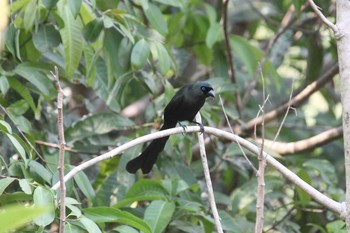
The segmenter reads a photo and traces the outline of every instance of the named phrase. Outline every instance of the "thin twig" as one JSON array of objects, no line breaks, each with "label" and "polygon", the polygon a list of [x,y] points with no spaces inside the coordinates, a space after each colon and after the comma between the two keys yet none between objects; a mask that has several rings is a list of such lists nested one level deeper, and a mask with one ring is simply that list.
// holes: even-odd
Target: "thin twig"
[{"label": "thin twig", "polygon": [[[56,148],[60,149],[60,145],[58,144],[47,142],[39,140],[35,140],[35,141],[37,144],[49,147]],[[65,151],[67,151],[75,153],[79,153],[79,151],[70,147],[66,146],[65,147]]]},{"label": "thin twig", "polygon": [[[306,100],[312,94],[317,91],[322,87],[328,82],[332,80],[335,75],[339,72],[339,69],[338,64],[335,64],[325,73],[318,79],[315,81],[311,83],[306,87],[301,92],[294,96],[291,100],[286,103],[279,106],[273,110],[270,111],[265,114],[265,123],[267,123],[271,121],[281,114],[285,112],[286,109],[290,106],[296,107],[297,106]],[[253,119],[248,122],[239,130],[235,130],[238,134],[242,133],[242,130],[246,132],[251,130],[257,125],[261,124],[262,120],[262,117],[258,117]]]},{"label": "thin twig", "polygon": [[[256,216],[255,233],[260,233],[263,231],[264,221],[264,214],[265,184],[265,173],[266,161],[264,155],[264,149],[265,127],[265,115],[264,108],[265,110],[265,105],[268,99],[268,96],[266,99],[266,91],[265,86],[264,77],[262,73],[262,68],[260,62],[258,65],[260,72],[262,80],[263,94],[263,99],[265,100],[261,108],[260,107],[262,114],[261,131],[262,135],[262,141],[260,147],[260,152],[258,156],[259,165],[258,171],[256,174],[258,183],[257,190],[256,214]],[[256,132],[255,130],[255,134],[256,136]]]},{"label": "thin twig", "polygon": [[59,80],[58,68],[55,65],[55,73],[51,72],[52,75],[54,79],[54,82],[56,86],[58,94],[57,95],[57,101],[58,119],[57,124],[58,122],[59,144],[59,155],[58,168],[60,184],[60,222],[59,231],[60,233],[64,233],[65,231],[66,214],[65,209],[66,203],[65,205],[66,193],[66,188],[64,180],[64,168],[65,146],[65,142],[63,122],[63,93]]},{"label": "thin twig", "polygon": [[[344,202],[341,203],[333,200],[317,190],[313,187],[304,181],[294,173],[287,168],[266,152],[264,152],[264,156],[268,164],[274,168],[286,178],[299,187],[309,195],[316,201],[328,209],[341,215],[346,211],[345,204]],[[100,162],[114,157],[114,156],[122,154],[126,150],[138,145],[159,138],[169,136],[175,134],[180,134],[184,132],[182,126],[170,129],[164,130],[140,137],[126,143],[106,153],[85,162],[75,167],[69,172],[68,172],[64,178],[64,182],[66,182],[73,178],[76,174],[83,170]],[[243,138],[226,131],[211,127],[204,127],[205,134],[210,134],[221,138],[235,142],[238,141],[242,146],[256,155],[260,154],[260,148]],[[185,129],[187,133],[196,132],[200,132],[200,126],[189,126]],[[57,190],[60,186],[60,182],[58,182],[50,189]]]},{"label": "thin twig", "polygon": [[[216,228],[218,233],[223,233],[223,230],[221,225],[220,218],[216,205],[214,194],[214,193],[211,180],[209,167],[207,161],[206,153],[205,148],[203,133],[198,133],[197,135],[200,148],[201,159],[203,168],[204,175],[207,187],[208,194],[208,198],[211,208],[215,223]],[[196,118],[196,122],[200,123],[202,122],[201,118],[200,113],[197,113]]]},{"label": "thin twig", "polygon": [[[231,78],[231,83],[237,83],[234,70],[234,61],[231,47],[229,39],[228,27],[227,26],[228,16],[227,18],[228,12],[228,6],[229,0],[223,0],[222,12],[223,18],[223,23],[224,39],[227,55],[228,64],[229,70],[228,68],[228,73]],[[240,118],[241,116],[241,97],[239,91],[235,91],[235,96],[236,100],[235,103],[237,111],[239,115]]]},{"label": "thin twig", "polygon": [[[290,95],[288,103],[288,106],[285,114],[277,131],[273,140],[275,142],[277,139],[284,124],[288,115],[289,111],[291,107],[291,102],[293,94],[294,81],[293,79]],[[273,146],[273,145],[274,144],[270,145]]]},{"label": "thin twig", "polygon": [[[253,169],[256,174],[258,170],[255,167],[252,162],[251,162],[246,154],[243,149],[239,142],[240,141],[236,141],[237,144],[241,152],[251,168]],[[225,118],[230,130],[233,135],[235,135],[232,128],[227,115],[224,107],[223,101],[221,97],[221,95],[219,95],[220,102]]]},{"label": "thin twig", "polygon": [[322,22],[332,30],[333,30],[334,33],[336,38],[338,39],[342,37],[343,36],[336,25],[334,24],[325,17],[320,10],[320,8],[315,4],[313,0],[308,0],[309,3],[312,8],[316,14],[322,21]]}]

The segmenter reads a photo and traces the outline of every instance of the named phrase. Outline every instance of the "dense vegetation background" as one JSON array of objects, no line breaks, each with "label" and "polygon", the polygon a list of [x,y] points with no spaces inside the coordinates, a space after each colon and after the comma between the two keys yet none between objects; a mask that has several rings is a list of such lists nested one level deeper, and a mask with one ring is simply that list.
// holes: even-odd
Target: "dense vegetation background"
[{"label": "dense vegetation background", "polygon": [[[1,218],[5,230],[20,226],[19,231],[33,232],[56,231],[58,226],[57,192],[50,189],[57,181],[58,142],[56,90],[51,73],[57,65],[64,94],[64,123],[66,142],[66,173],[75,166],[133,139],[158,129],[162,121],[162,111],[178,87],[198,80],[208,80],[222,100],[234,132],[252,141],[261,137],[272,140],[278,135],[274,150],[265,149],[307,182],[336,201],[344,201],[344,163],[341,133],[328,136],[327,140],[286,151],[284,142],[300,141],[341,126],[341,112],[336,45],[331,32],[322,23],[304,1],[296,0],[267,1],[161,0],[148,1],[88,0],[16,0],[10,4],[10,16],[0,65],[0,153],[1,157],[0,204],[9,210]],[[125,169],[126,162],[140,153],[143,146],[137,146],[116,157],[89,168],[67,183],[67,209],[66,232],[175,232],[213,232],[215,228],[210,212],[196,138],[194,134],[172,136],[149,177],[128,174]],[[207,151],[216,200],[225,232],[253,232],[255,223],[257,178],[236,144],[207,136]],[[340,232],[344,225],[338,216],[312,200],[307,194],[286,180],[268,165],[265,176],[266,186],[264,232]],[[206,103],[201,112],[205,125],[230,130],[218,98]],[[287,107],[266,121],[263,128],[255,118],[263,104],[265,114],[288,102],[289,98],[310,88],[309,84],[323,80],[312,92],[293,104],[287,117],[283,120]],[[318,1],[324,14],[334,21],[335,1]],[[257,157],[248,153],[250,161],[257,167]],[[23,208],[19,203],[27,207],[34,205],[36,209]],[[277,133],[282,121],[281,133]]]}]

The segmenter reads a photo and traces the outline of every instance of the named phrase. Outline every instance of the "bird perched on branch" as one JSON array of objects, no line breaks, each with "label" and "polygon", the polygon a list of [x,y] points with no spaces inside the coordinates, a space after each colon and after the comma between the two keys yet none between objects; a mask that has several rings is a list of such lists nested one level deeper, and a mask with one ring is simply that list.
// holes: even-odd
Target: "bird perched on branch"
[{"label": "bird perched on branch", "polygon": [[[195,116],[204,104],[207,97],[215,97],[215,94],[213,88],[209,83],[205,82],[196,82],[196,83],[182,87],[175,95],[168,104],[165,108],[164,113],[164,124],[160,130],[170,129],[175,127],[178,122],[185,130],[185,126],[181,125],[181,121],[189,121],[198,124],[201,128],[202,133],[204,130],[204,128],[201,124],[194,121]],[[139,156],[128,162],[126,169],[129,173],[135,173],[140,168],[144,174],[149,173],[157,160],[158,155],[164,148],[169,136],[153,140],[145,150]]]}]

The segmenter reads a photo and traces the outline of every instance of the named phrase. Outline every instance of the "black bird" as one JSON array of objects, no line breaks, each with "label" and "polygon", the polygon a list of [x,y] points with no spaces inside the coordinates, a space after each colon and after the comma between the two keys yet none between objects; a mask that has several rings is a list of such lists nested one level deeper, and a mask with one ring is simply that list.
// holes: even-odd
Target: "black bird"
[{"label": "black bird", "polygon": [[[205,131],[202,125],[194,121],[195,116],[204,104],[207,97],[215,97],[215,94],[213,88],[209,83],[205,82],[196,82],[196,83],[182,87],[175,95],[171,100],[166,107],[164,111],[164,124],[160,130],[170,129],[175,127],[178,121],[182,127],[180,121],[188,121],[196,123],[201,126],[202,131]],[[149,173],[156,161],[159,154],[164,148],[169,136],[153,140],[148,147],[144,150],[142,154],[127,163],[126,170],[130,173],[135,173],[140,167],[144,174]]]}]

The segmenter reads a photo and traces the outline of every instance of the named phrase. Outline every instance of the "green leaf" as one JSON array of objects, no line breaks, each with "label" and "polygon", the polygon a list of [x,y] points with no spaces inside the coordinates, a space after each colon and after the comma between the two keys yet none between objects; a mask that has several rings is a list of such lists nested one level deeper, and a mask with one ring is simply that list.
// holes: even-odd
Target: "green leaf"
[{"label": "green leaf", "polygon": [[35,189],[33,196],[34,204],[37,207],[44,207],[50,209],[45,214],[41,216],[34,219],[34,223],[39,226],[45,227],[46,226],[53,222],[55,218],[54,205],[54,200],[53,193],[49,190],[43,187],[40,186]]},{"label": "green leaf", "polygon": [[4,191],[15,179],[16,178],[6,177],[1,179],[0,180],[0,196],[2,195]]},{"label": "green leaf", "polygon": [[113,230],[119,233],[139,233],[139,231],[134,228],[131,227],[126,225],[120,225],[122,226],[115,227]]},{"label": "green leaf", "polygon": [[102,232],[96,223],[90,219],[85,217],[82,217],[78,219],[79,222],[83,224],[87,232],[92,233],[97,233]]},{"label": "green leaf", "polygon": [[263,52],[250,44],[244,38],[237,36],[231,36],[230,41],[231,45],[236,57],[242,61],[242,62],[245,66],[248,72],[248,77],[253,77],[254,74],[256,70],[258,63],[260,60],[262,56]]},{"label": "green leaf", "polygon": [[12,135],[8,133],[6,133],[6,135],[11,142],[14,147],[15,147],[16,151],[17,151],[24,162],[27,167],[27,162],[28,162],[26,157],[26,153],[24,149],[18,140]]},{"label": "green leaf", "polygon": [[81,33],[82,29],[81,23],[74,19],[74,17],[69,7],[65,5],[61,11],[59,12],[61,17],[65,24],[64,26],[60,31],[61,36],[64,48],[65,72],[65,76],[70,79],[74,74],[79,64],[82,53],[83,47],[83,41],[81,37]]},{"label": "green leaf", "polygon": [[163,232],[171,220],[172,217],[175,209],[175,204],[171,202],[167,202],[160,200],[156,200],[151,203],[147,208],[145,212],[144,218],[151,228],[153,233],[159,233]]},{"label": "green leaf", "polygon": [[67,1],[69,8],[71,11],[75,19],[78,15],[81,7],[82,1],[83,0],[76,0],[72,1]]},{"label": "green leaf", "polygon": [[141,179],[132,186],[129,190],[125,196],[125,199],[117,203],[114,207],[120,207],[128,205],[134,202],[148,200],[167,200],[168,193],[164,187],[158,182],[153,180],[143,179]]},{"label": "green leaf", "polygon": [[133,42],[128,39],[124,37],[121,41],[119,46],[118,53],[118,57],[120,65],[123,69],[128,70],[130,66],[130,59],[132,50]]},{"label": "green leaf", "polygon": [[4,76],[0,76],[0,90],[3,95],[5,95],[9,89],[10,86],[8,81],[6,77]]},{"label": "green leaf", "polygon": [[219,23],[216,23],[210,26],[208,31],[206,35],[206,44],[208,48],[212,48],[215,43],[221,40],[223,35],[222,28]]},{"label": "green leaf", "polygon": [[102,31],[103,27],[103,21],[100,19],[95,19],[91,21],[84,27],[83,32],[84,37],[88,42],[92,43],[96,41],[100,35]]},{"label": "green leaf", "polygon": [[303,167],[305,167],[309,169],[314,169],[319,172],[322,178],[322,180],[329,184],[333,184],[337,179],[336,176],[335,167],[329,161],[321,159],[310,159],[303,163]]},{"label": "green leaf", "polygon": [[23,192],[27,194],[32,194],[32,190],[31,181],[28,179],[20,179],[19,182],[19,184]]},{"label": "green leaf", "polygon": [[241,232],[240,230],[239,223],[231,216],[226,212],[221,210],[220,209],[219,214],[223,230],[233,232]]},{"label": "green leaf", "polygon": [[1,232],[15,232],[16,229],[20,227],[30,223],[33,219],[47,212],[47,208],[45,207],[38,208],[34,207],[29,208],[19,205],[10,205],[3,207],[2,206],[0,213],[0,220]]},{"label": "green leaf", "polygon": [[127,224],[136,228],[145,233],[150,233],[152,232],[150,228],[147,223],[146,223],[141,219],[127,212],[119,210],[119,209],[107,207],[98,207],[94,208],[88,208],[84,210],[85,216],[94,221],[95,222],[101,223],[110,222],[117,222]]},{"label": "green leaf", "polygon": [[331,222],[326,225],[327,231],[327,233],[343,233],[347,232],[346,229],[346,225],[344,221],[340,220],[336,220],[336,221]]},{"label": "green leaf", "polygon": [[90,200],[92,200],[95,195],[95,192],[92,186],[92,184],[91,182],[84,172],[80,172],[74,176],[74,179],[76,183],[85,196]]},{"label": "green leaf", "polygon": [[12,134],[12,129],[10,125],[5,121],[4,120],[0,120],[0,130],[10,134]]},{"label": "green leaf", "polygon": [[167,25],[159,8],[156,6],[150,3],[145,6],[143,4],[143,7],[146,17],[149,21],[153,28],[155,28],[158,32],[164,36],[168,33],[168,30]]},{"label": "green leaf", "polygon": [[29,108],[29,104],[26,102],[27,101],[22,99],[22,100],[17,101],[5,109],[13,115],[18,115],[16,116],[23,115]]},{"label": "green leaf", "polygon": [[47,9],[51,9],[57,4],[58,0],[41,0],[42,3]]},{"label": "green leaf", "polygon": [[51,184],[51,180],[53,175],[52,174],[49,170],[48,170],[41,164],[34,160],[31,160],[28,164],[28,165],[31,169],[31,172],[35,172],[36,173],[49,184]]},{"label": "green leaf", "polygon": [[132,50],[131,57],[131,63],[133,68],[137,70],[142,68],[145,65],[150,54],[150,50],[149,45],[144,39],[140,39],[135,45]]},{"label": "green leaf", "polygon": [[33,27],[37,13],[37,5],[36,1],[29,1],[28,5],[26,7],[24,12],[23,25],[26,31],[28,31]]},{"label": "green leaf", "polygon": [[34,103],[33,99],[28,90],[28,89],[17,80],[14,78],[9,78],[8,80],[10,84],[11,88],[12,88],[24,99],[28,102],[32,110],[35,114],[35,118],[38,119],[40,115],[40,112],[37,112],[37,109]]},{"label": "green leaf", "polygon": [[15,68],[14,72],[24,78],[32,84],[33,84],[34,89],[35,88],[46,97],[50,97],[52,98],[56,97],[56,90],[53,83],[47,76],[42,73],[40,67],[37,67],[35,64],[31,63],[21,63]]},{"label": "green leaf", "polygon": [[66,135],[67,141],[75,141],[79,140],[95,135],[104,134],[109,132],[113,130],[118,130],[133,126],[135,124],[130,120],[120,115],[112,113],[99,113],[101,114],[96,114],[82,119],[74,124],[72,127],[67,129],[65,133]]},{"label": "green leaf", "polygon": [[157,52],[160,71],[163,76],[165,76],[168,72],[170,70],[171,64],[171,59],[167,50],[164,46],[164,45],[158,42],[155,42],[154,44],[156,48]]},{"label": "green leaf", "polygon": [[38,30],[33,33],[33,41],[35,48],[42,52],[45,52],[54,48],[58,46],[61,42],[60,34],[59,33],[55,28],[53,25],[40,25],[38,29]]}]

